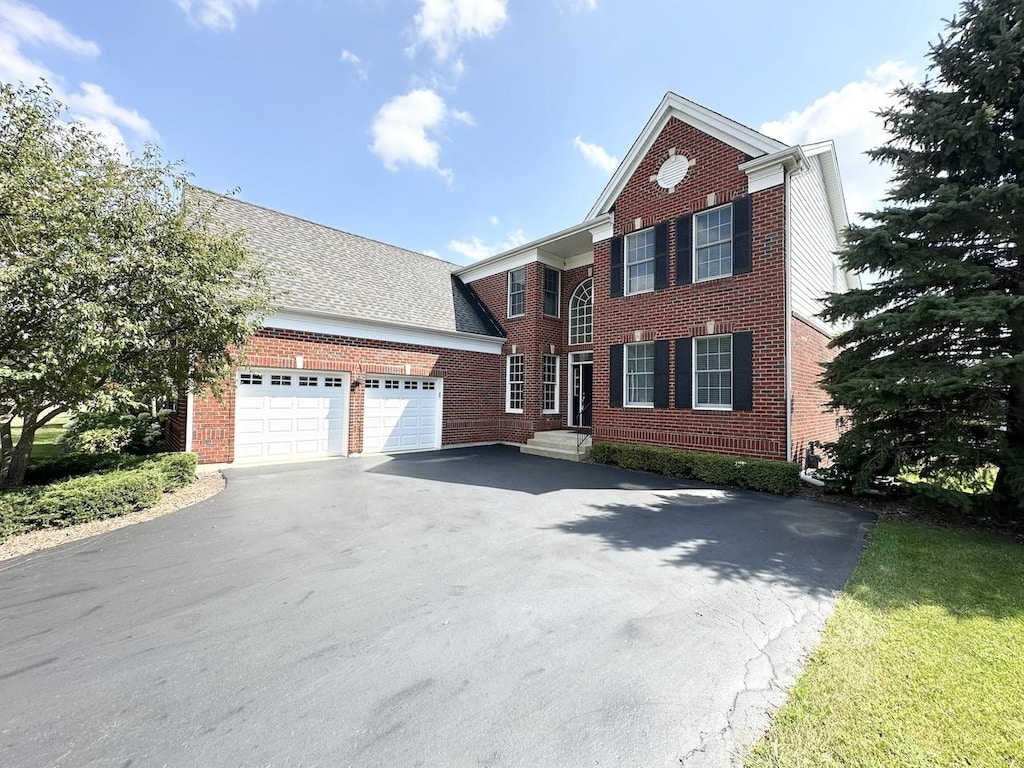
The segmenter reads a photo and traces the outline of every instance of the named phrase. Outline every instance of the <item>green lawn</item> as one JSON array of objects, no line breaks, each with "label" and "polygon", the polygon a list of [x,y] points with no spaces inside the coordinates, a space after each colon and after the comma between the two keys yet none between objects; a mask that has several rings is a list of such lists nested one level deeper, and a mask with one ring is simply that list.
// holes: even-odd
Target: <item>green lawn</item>
[{"label": "green lawn", "polygon": [[[32,459],[46,459],[58,455],[57,439],[62,432],[67,419],[67,415],[59,415],[46,425],[37,431],[33,446]],[[16,420],[12,426],[12,437],[15,444],[19,440],[21,431],[20,426],[20,421]]]},{"label": "green lawn", "polygon": [[981,767],[1024,768],[1024,547],[1005,540],[928,527],[920,524],[881,520],[825,631],[824,638],[792,692],[788,703],[777,713],[774,726],[747,756],[746,768],[792,768]]}]

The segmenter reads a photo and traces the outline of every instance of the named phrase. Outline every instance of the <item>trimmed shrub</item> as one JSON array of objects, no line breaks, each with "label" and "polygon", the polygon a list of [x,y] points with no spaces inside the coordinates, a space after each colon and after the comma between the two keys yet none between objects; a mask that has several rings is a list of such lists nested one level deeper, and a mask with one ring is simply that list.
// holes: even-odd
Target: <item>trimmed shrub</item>
[{"label": "trimmed shrub", "polygon": [[123,515],[153,506],[162,496],[165,478],[156,468],[114,471],[95,475],[88,475],[44,486],[7,493],[0,497],[0,509],[5,520],[4,530],[14,532],[52,527],[64,527],[94,520]]},{"label": "trimmed shrub", "polygon": [[691,479],[718,485],[727,485],[785,495],[793,494],[800,486],[798,465],[789,462],[731,457],[714,454],[684,451],[656,446],[602,442],[594,445],[590,452],[590,459],[598,463],[613,464],[629,469],[648,471],[682,479]]},{"label": "trimmed shrub", "polygon": [[162,441],[162,425],[171,412],[163,409],[154,416],[148,409],[135,413],[105,412],[83,412],[75,415],[66,427],[59,441],[67,452],[101,454],[112,453],[149,454],[159,449]]},{"label": "trimmed shrub", "polygon": [[171,453],[154,456],[145,462],[143,466],[151,466],[161,473],[164,478],[164,484],[162,491],[167,492],[177,490],[195,481],[198,462],[198,455],[191,453]]},{"label": "trimmed shrub", "polygon": [[66,478],[80,476],[115,469],[121,466],[126,457],[118,454],[69,454],[63,456],[32,462],[27,469],[25,477],[25,484],[32,486],[49,484]]}]

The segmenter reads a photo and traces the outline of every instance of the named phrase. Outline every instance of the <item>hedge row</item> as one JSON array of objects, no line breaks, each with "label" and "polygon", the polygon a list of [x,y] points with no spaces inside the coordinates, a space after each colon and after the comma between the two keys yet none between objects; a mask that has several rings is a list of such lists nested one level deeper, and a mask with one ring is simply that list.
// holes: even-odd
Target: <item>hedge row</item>
[{"label": "hedge row", "polygon": [[[45,485],[28,486],[0,494],[0,543],[13,535],[42,528],[65,527],[94,520],[123,515],[153,506],[160,501],[163,493],[181,488],[195,479],[197,459],[194,454],[175,453],[151,457],[122,457],[124,466],[100,470]],[[72,462],[66,466],[83,467],[78,463]]]},{"label": "hedge row", "polygon": [[116,454],[70,454],[33,463],[26,472],[25,481],[26,485],[47,485],[63,479],[112,471],[156,467],[170,478],[170,485],[163,490],[170,491],[187,484],[194,479],[197,465],[197,455],[186,453],[172,453],[143,456]]},{"label": "hedge row", "polygon": [[801,485],[798,465],[789,462],[729,457],[719,455],[685,451],[655,446],[601,442],[591,447],[590,458],[598,463],[615,464],[624,468],[653,472],[676,478],[697,480],[713,484],[727,485],[785,495],[793,494]]}]

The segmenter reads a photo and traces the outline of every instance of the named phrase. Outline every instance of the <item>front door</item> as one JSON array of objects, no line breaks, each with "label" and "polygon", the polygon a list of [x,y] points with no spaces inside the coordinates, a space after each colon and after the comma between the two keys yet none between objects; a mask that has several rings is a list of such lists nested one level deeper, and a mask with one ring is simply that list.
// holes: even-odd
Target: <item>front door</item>
[{"label": "front door", "polygon": [[573,353],[571,360],[571,382],[572,408],[569,416],[570,420],[569,425],[586,428],[590,428],[592,424],[593,374],[592,353]]}]

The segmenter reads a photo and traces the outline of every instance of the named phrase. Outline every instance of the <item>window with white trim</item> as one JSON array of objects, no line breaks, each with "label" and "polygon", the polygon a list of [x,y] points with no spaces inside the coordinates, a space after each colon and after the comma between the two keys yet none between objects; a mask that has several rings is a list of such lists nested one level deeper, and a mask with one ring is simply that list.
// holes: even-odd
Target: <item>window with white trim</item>
[{"label": "window with white trim", "polygon": [[560,358],[555,355],[544,355],[542,367],[542,411],[546,414],[557,414],[559,410],[559,388]]},{"label": "window with white trim", "polygon": [[407,390],[415,390],[419,388],[419,382],[414,380],[405,380],[403,383],[403,388]]},{"label": "window with white trim", "polygon": [[292,382],[292,375],[275,375],[270,376],[270,384],[273,386],[291,386]]},{"label": "window with white trim", "polygon": [[436,389],[436,382],[432,381],[423,381],[420,387],[424,390],[432,390]]},{"label": "window with white trim", "polygon": [[315,376],[299,376],[298,381],[298,385],[301,387],[314,387],[318,386],[319,378]]},{"label": "window with white trim", "polygon": [[593,314],[593,279],[587,279],[576,288],[570,300],[569,309],[569,344],[592,344]]},{"label": "window with white trim", "polygon": [[655,264],[655,230],[652,228],[644,231],[626,235],[625,242],[625,291],[628,295],[654,290]]},{"label": "window with white trim", "polygon": [[654,407],[654,342],[648,342],[625,345],[625,367],[624,377],[625,405],[635,407]]},{"label": "window with white trim", "polygon": [[346,386],[346,380],[342,377],[332,377],[328,376],[324,378],[324,386],[328,388],[341,388]]},{"label": "window with white trim", "polygon": [[506,358],[506,413],[523,413],[524,389],[524,356],[520,354],[510,355]]},{"label": "window with white trim", "polygon": [[732,335],[721,336],[701,337],[695,338],[694,353],[695,358],[694,369],[694,404],[695,408],[732,409]]},{"label": "window with white trim", "polygon": [[525,268],[520,268],[509,271],[508,276],[508,317],[517,317],[525,314],[526,278],[526,272]]},{"label": "window with white trim", "polygon": [[[372,378],[367,378],[365,381],[365,387],[368,389],[380,389],[381,385],[380,379]],[[330,378],[325,379],[326,386],[332,386],[331,381],[333,380]]]},{"label": "window with white trim", "polygon": [[560,280],[561,274],[558,270],[545,266],[543,269],[543,313],[548,316],[559,317],[560,293]]},{"label": "window with white trim", "polygon": [[733,270],[732,249],[733,228],[732,223],[732,204],[694,215],[695,277],[697,281],[732,275]]},{"label": "window with white trim", "polygon": [[384,384],[384,389],[400,389],[400,384],[398,380],[385,379]]},{"label": "window with white trim", "polygon": [[239,377],[239,383],[242,385],[262,385],[263,381],[263,377],[262,374],[246,373],[241,373]]}]

